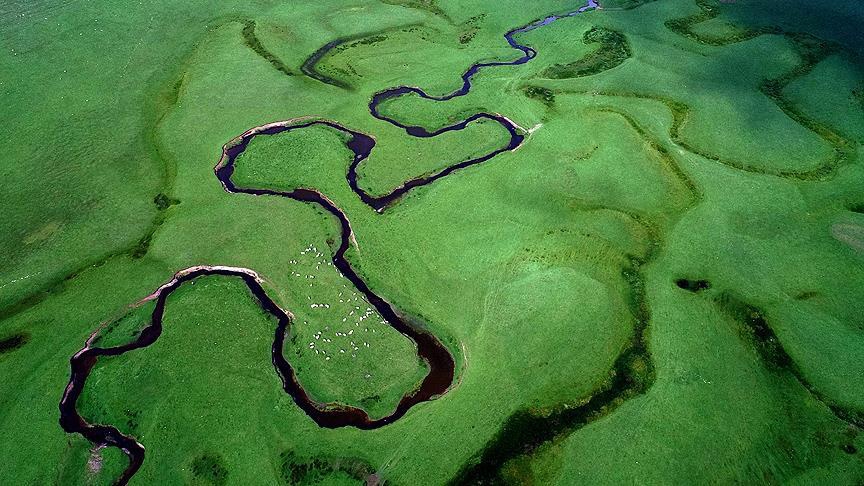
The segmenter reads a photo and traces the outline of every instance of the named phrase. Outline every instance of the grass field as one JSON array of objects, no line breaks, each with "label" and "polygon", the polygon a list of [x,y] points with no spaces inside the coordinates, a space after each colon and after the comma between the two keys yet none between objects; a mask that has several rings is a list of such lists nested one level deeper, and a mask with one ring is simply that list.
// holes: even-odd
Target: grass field
[{"label": "grass field", "polygon": [[[366,284],[412,322],[442,341],[457,363],[451,389],[381,429],[319,428],[284,390],[270,357],[276,325],[238,278],[208,276],[183,285],[167,299],[163,335],[151,346],[97,361],[77,407],[87,422],[113,425],[144,445],[147,455],[132,484],[684,484],[860,484],[864,479],[864,321],[858,309],[864,290],[864,47],[860,1],[825,3],[694,0],[608,0],[601,7],[515,36],[538,53],[523,65],[484,68],[473,77],[470,93],[442,103],[408,94],[382,103],[380,113],[403,123],[437,130],[479,112],[506,115],[526,136],[520,147],[416,189],[380,213],[363,204],[345,180],[353,156],[342,133],[321,126],[257,137],[237,160],[233,181],[241,187],[319,190],[347,215],[355,237],[346,257]],[[359,187],[374,195],[507,145],[510,136],[500,124],[482,121],[431,139],[416,138],[368,113],[372,95],[395,86],[419,86],[432,96],[452,93],[471,64],[519,58],[503,37],[507,31],[584,5],[566,0],[364,0],[308,2],[101,2],[17,0],[0,5],[0,90],[3,192],[0,214],[0,349],[0,477],[12,484],[111,484],[128,464],[120,449],[97,446],[60,428],[58,404],[70,377],[69,360],[92,335],[96,347],[130,343],[151,320],[153,301],[135,305],[180,270],[201,264],[253,268],[271,299],[294,316],[283,353],[313,401],[362,407],[373,418],[386,417],[429,371],[412,341],[393,329],[331,263],[341,237],[338,221],[318,206],[279,197],[227,193],[213,174],[224,144],[254,126],[302,117],[331,120],[375,138],[375,148],[358,169]]]}]

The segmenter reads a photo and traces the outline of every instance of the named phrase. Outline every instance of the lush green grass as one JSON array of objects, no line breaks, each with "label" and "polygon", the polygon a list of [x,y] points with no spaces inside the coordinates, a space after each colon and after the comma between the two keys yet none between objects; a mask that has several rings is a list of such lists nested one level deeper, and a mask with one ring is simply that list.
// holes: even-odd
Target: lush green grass
[{"label": "lush green grass", "polygon": [[152,323],[152,316],[155,306],[155,301],[149,301],[130,308],[127,312],[113,320],[106,321],[98,331],[92,343],[96,346],[108,348],[127,344],[135,340],[143,329]]},{"label": "lush green grass", "polygon": [[483,119],[471,123],[462,130],[449,132],[430,139],[402,138],[389,144],[379,144],[367,160],[358,167],[358,177],[361,188],[372,194],[387,194],[405,181],[438,172],[448,166],[472,159],[478,158],[508,145],[510,141],[510,133],[497,122]]},{"label": "lush green grass", "polygon": [[349,136],[327,126],[314,125],[309,127],[276,135],[255,137],[250,143],[248,147],[237,159],[232,181],[240,187],[247,188],[268,188],[285,191],[289,191],[299,187],[316,187],[309,185],[325,171],[338,173],[343,172],[343,178],[332,182],[334,187],[346,184],[344,174],[352,160],[353,154],[345,145]]},{"label": "lush green grass", "polygon": [[623,33],[605,29],[593,28],[585,32],[582,40],[587,44],[598,44],[595,50],[591,52],[583,58],[566,64],[555,64],[546,69],[543,74],[547,77],[555,79],[570,78],[591,75],[606,71],[619,65],[632,55],[630,47],[626,38]]},{"label": "lush green grass", "polygon": [[[99,362],[81,398],[82,414],[135,435],[148,450],[136,483],[356,484],[373,474],[393,484],[441,484],[477,472],[515,483],[860,483],[863,479],[864,322],[856,309],[864,287],[864,245],[860,36],[854,34],[861,10],[854,1],[831,4],[752,2],[624,1],[517,36],[539,54],[526,65],[481,70],[470,94],[441,104],[407,95],[380,107],[389,116],[435,129],[479,111],[502,113],[530,132],[519,149],[420,188],[380,215],[364,206],[344,182],[350,154],[334,131],[319,127],[255,140],[239,160],[235,181],[244,187],[317,187],[346,211],[358,240],[347,256],[373,289],[446,343],[457,361],[457,381],[449,392],[379,430],[320,429],[285,395],[270,359],[274,325],[236,278],[201,278],[170,296],[163,336],[151,347]],[[374,316],[340,326],[366,307],[327,262],[339,235],[335,219],[312,205],[277,198],[225,194],[212,172],[223,144],[254,125],[309,115],[331,119],[375,137],[378,145],[360,169],[361,185],[373,194],[501,145],[507,134],[494,124],[478,124],[435,140],[418,140],[368,114],[371,94],[404,83],[441,95],[461,86],[460,74],[476,61],[515,59],[502,33],[540,18],[579,6],[564,1],[331,1],[284,4],[200,2],[140,5],[16,2],[0,7],[4,40],[0,104],[8,115],[0,136],[6,143],[0,247],[7,258],[0,281],[0,429],[0,477],[19,484],[111,482],[126,461],[114,448],[91,452],[90,444],[59,429],[57,404],[70,374],[68,360],[100,324],[99,345],[125,343],[147,320],[153,304],[128,308],[183,268],[201,264],[234,265],[257,270],[274,301],[298,317],[284,352],[313,398],[362,406],[374,416],[385,415],[426,373],[411,343]],[[313,52],[334,39],[346,39],[316,65],[348,89],[305,76],[300,68]],[[575,77],[549,79],[555,66],[569,66]],[[368,347],[349,344],[362,331]]]},{"label": "lush green grass", "polygon": [[68,442],[67,448],[58,465],[59,470],[55,480],[57,484],[73,484],[106,485],[113,484],[117,477],[121,474],[128,464],[128,459],[120,449],[108,447],[95,447],[87,440],[82,437],[76,437]]},{"label": "lush green grass", "polygon": [[[45,2],[13,2],[4,4],[0,28],[7,34],[0,66],[8,74],[0,87],[0,105],[5,113],[18,113],[3,126],[0,138],[8,148],[4,156],[3,175],[6,182],[0,215],[0,249],[7,260],[0,274],[4,285],[0,292],[0,307],[5,309],[35,292],[57,287],[64,277],[112,255],[131,251],[155,221],[157,209],[151,202],[158,192],[171,192],[174,162],[164,158],[153,130],[171,104],[171,82],[195,39],[205,30],[206,18],[234,8],[228,6],[202,14],[202,2],[185,3],[181,11],[140,5],[117,12],[121,5],[116,2],[79,6],[69,3],[55,5]],[[160,33],[148,27],[152,25],[163,25]]]},{"label": "lush green grass", "polygon": [[837,131],[848,138],[853,138],[860,143],[864,142],[864,129],[858,121],[864,114],[864,105],[861,97],[864,92],[861,88],[864,83],[864,73],[860,65],[843,55],[832,55],[814,67],[810,74],[792,81],[785,92],[792,104],[814,119],[826,125],[834,126]]}]

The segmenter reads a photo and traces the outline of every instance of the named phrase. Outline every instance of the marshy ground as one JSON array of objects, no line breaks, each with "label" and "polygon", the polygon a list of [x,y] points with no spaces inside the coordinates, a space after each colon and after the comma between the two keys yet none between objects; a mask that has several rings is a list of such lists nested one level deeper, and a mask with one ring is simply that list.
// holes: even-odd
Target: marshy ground
[{"label": "marshy ground", "polygon": [[[429,373],[414,341],[398,331],[333,263],[345,230],[321,204],[226,191],[213,172],[224,144],[253,127],[307,116],[329,120],[374,138],[375,147],[356,169],[356,189],[346,179],[353,157],[344,133],[320,125],[253,139],[237,159],[232,181],[241,187],[283,191],[312,188],[350,220],[353,239],[343,256],[373,293],[387,300],[411,326],[435,336],[455,360],[455,374],[447,393],[417,404],[391,424],[373,430],[319,427],[286,392],[272,358],[276,322],[239,278],[205,275],[177,289],[166,301],[162,335],[148,347],[97,360],[77,408],[87,422],[110,425],[144,445],[146,457],[131,482],[213,484],[442,483],[860,483],[864,478],[864,321],[857,309],[864,293],[864,52],[861,2],[794,2],[687,0],[609,0],[596,9],[511,36],[537,54],[528,63],[481,68],[464,94],[438,102],[463,86],[463,75],[473,64],[514,61],[524,55],[504,35],[542,19],[575,11],[584,5],[557,1],[343,1],[264,3],[195,1],[123,5],[41,1],[3,5],[0,104],[8,118],[0,133],[5,142],[0,283],[0,450],[0,475],[15,483],[112,483],[128,465],[123,452],[62,431],[57,407],[70,376],[69,359],[85,345],[115,347],[136,340],[152,319],[153,301],[136,304],[182,269],[210,264],[255,270],[269,299],[294,317],[281,353],[312,400],[361,408],[373,419],[387,416]],[[495,156],[415,187],[378,212],[357,195],[379,196],[497,150]],[[479,113],[494,115],[431,138],[410,136],[404,126],[429,132],[453,126]],[[386,99],[370,115],[370,100],[399,85],[423,89]]]}]

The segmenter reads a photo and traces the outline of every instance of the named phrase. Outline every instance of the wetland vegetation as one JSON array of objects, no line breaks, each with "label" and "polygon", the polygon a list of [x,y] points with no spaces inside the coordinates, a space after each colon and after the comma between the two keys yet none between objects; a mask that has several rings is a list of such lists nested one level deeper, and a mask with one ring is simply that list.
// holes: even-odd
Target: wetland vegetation
[{"label": "wetland vegetation", "polygon": [[864,291],[864,57],[861,2],[836,3],[694,0],[535,1],[379,0],[268,3],[198,0],[127,5],[71,1],[11,2],[0,7],[3,44],[0,103],[8,117],[0,132],[6,145],[0,243],[6,262],[0,273],[0,449],[0,476],[15,484],[478,484],[859,483],[864,481],[864,321],[857,309]]}]

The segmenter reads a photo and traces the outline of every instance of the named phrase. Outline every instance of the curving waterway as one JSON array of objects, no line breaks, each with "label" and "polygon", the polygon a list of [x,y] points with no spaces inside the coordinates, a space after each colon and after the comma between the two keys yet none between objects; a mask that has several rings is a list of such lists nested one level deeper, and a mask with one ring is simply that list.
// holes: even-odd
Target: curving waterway
[{"label": "curving waterway", "polygon": [[[100,357],[118,355],[153,344],[161,336],[166,300],[177,288],[200,277],[214,275],[240,278],[257,300],[262,309],[278,320],[272,350],[272,361],[286,391],[303,411],[321,427],[334,428],[350,426],[362,429],[374,429],[394,422],[415,405],[432,399],[446,392],[453,382],[456,364],[448,350],[434,335],[412,324],[387,301],[372,291],[353,269],[344,255],[355,239],[348,217],[329,198],[314,189],[298,188],[291,191],[237,187],[232,180],[237,157],[244,152],[254,137],[272,135],[317,125],[326,126],[346,134],[346,146],[355,154],[345,177],[352,191],[366,204],[380,213],[414,188],[427,185],[460,169],[484,162],[503,152],[515,150],[523,143],[524,137],[515,123],[500,114],[478,113],[459,122],[433,131],[417,126],[403,124],[380,113],[378,107],[384,101],[410,94],[436,101],[445,101],[469,93],[473,76],[485,67],[522,65],[537,55],[535,50],[516,41],[514,36],[549,24],[559,19],[575,15],[600,7],[594,0],[589,0],[580,9],[564,15],[547,17],[508,32],[504,36],[509,45],[524,54],[516,60],[473,64],[462,76],[463,84],[459,89],[445,96],[431,96],[420,88],[403,86],[389,89],[374,94],[369,105],[371,115],[405,130],[409,136],[429,138],[451,131],[462,130],[471,123],[485,119],[501,124],[511,134],[508,144],[484,155],[455,164],[433,174],[409,180],[384,196],[373,196],[358,186],[357,167],[369,156],[375,145],[374,138],[328,120],[299,121],[293,120],[265,125],[251,129],[224,146],[222,156],[213,171],[228,193],[281,197],[318,205],[338,220],[341,228],[340,243],[332,258],[334,265],[365,297],[393,328],[416,343],[418,354],[428,365],[429,371],[419,387],[404,395],[392,413],[379,419],[371,419],[363,409],[340,404],[322,404],[312,399],[301,386],[292,367],[282,353],[286,334],[293,317],[290,312],[279,307],[267,294],[257,273],[250,269],[221,266],[198,266],[183,270],[141,302],[155,300],[156,304],[150,322],[131,343],[105,348],[92,345],[99,331],[95,331],[82,349],[71,358],[71,376],[59,405],[61,426],[67,433],[78,433],[97,445],[118,447],[129,457],[130,463],[116,483],[125,485],[139,469],[144,459],[145,449],[141,443],[110,425],[88,423],[78,412],[77,404],[90,373]],[[334,41],[316,51],[314,64],[339,43]]]}]

